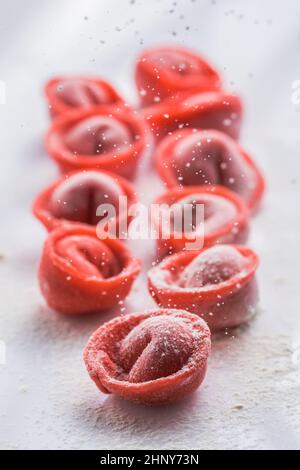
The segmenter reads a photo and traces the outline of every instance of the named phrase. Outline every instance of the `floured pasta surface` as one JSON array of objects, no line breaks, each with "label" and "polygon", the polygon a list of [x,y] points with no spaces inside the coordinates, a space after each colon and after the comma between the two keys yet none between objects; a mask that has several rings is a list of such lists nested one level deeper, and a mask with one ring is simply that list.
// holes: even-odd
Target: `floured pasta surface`
[{"label": "floured pasta surface", "polygon": [[258,263],[257,255],[249,248],[237,245],[217,245],[202,250],[181,252],[167,258],[148,272],[148,286],[153,297],[159,306],[182,308],[196,314],[205,319],[212,331],[235,327],[249,320],[255,311],[258,300],[258,292],[255,274]]},{"label": "floured pasta surface", "polygon": [[179,400],[196,389],[202,381],[205,375],[207,360],[210,349],[210,331],[205,322],[196,316],[182,310],[170,309],[162,309],[143,313],[132,314],[116,318],[100,327],[92,336],[84,352],[84,358],[89,373],[96,384],[103,391],[118,394],[130,400],[148,404],[164,404]]}]

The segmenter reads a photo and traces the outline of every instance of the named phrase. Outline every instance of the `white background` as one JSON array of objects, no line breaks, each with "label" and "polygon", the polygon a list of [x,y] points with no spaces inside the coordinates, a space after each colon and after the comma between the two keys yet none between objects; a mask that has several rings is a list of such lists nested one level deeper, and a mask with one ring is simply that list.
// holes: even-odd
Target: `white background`
[{"label": "white background", "polygon": [[[300,448],[300,383],[299,228],[300,106],[292,102],[292,82],[300,79],[300,4],[295,0],[217,1],[97,0],[0,1],[0,79],[6,84],[6,103],[0,105],[0,211],[0,340],[6,344],[6,365],[0,365],[0,447],[5,448],[31,449],[198,448],[260,448]],[[246,113],[241,142],[257,160],[266,175],[268,187],[262,210],[253,221],[250,243],[261,256],[260,276],[261,310],[251,325],[232,336],[214,342],[207,378],[200,390],[184,402],[166,409],[149,409],[129,404],[115,397],[100,394],[87,375],[82,362],[82,350],[90,334],[109,314],[73,320],[61,317],[48,310],[38,291],[36,268],[46,232],[31,214],[31,205],[36,193],[57,176],[57,169],[43,149],[43,134],[50,123],[42,90],[45,80],[55,74],[92,73],[108,77],[132,103],[136,100],[133,75],[135,57],[142,47],[163,42],[176,42],[192,46],[206,56],[222,72],[226,89],[238,91],[244,97]],[[153,306],[145,285],[145,274],[153,258],[152,245],[141,243],[133,248],[144,257],[144,269],[127,303],[116,310],[123,313]],[[141,199],[149,201],[163,189],[149,163],[145,163],[137,184]]]}]

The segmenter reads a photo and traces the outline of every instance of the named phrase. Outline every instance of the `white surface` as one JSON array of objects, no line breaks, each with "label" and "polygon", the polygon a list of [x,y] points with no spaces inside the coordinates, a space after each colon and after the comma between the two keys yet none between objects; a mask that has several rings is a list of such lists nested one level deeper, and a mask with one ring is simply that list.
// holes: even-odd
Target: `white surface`
[{"label": "white surface", "polygon": [[[2,48],[0,59],[0,79],[6,82],[7,103],[0,105],[0,136],[1,142],[0,201],[1,213],[0,252],[3,256],[0,262],[0,339],[6,343],[6,365],[0,365],[0,447],[5,448],[33,449],[194,448],[300,448],[300,389],[299,228],[300,108],[291,102],[292,82],[300,77],[300,5],[296,0],[278,1],[156,1],[76,0],[43,2],[32,0],[6,2],[1,0],[0,33]],[[135,96],[132,75],[134,59],[141,47],[165,41],[174,41],[193,46],[209,58],[222,72],[227,88],[239,91],[245,99],[246,111],[242,142],[258,161],[266,174],[268,189],[262,211],[253,221],[251,244],[261,256],[259,275],[261,295],[261,312],[250,326],[236,335],[214,343],[208,375],[202,388],[184,403],[164,409],[148,409],[128,404],[117,398],[100,394],[87,375],[81,359],[82,350],[90,334],[108,315],[71,320],[62,318],[48,310],[38,291],[35,270],[46,233],[30,212],[31,203],[38,191],[55,178],[57,170],[43,150],[42,137],[49,123],[42,91],[43,82],[50,76],[59,73],[93,73],[108,77],[130,100]],[[145,273],[151,262],[152,253],[147,244],[140,244],[138,252],[147,254],[144,269],[123,311],[129,312],[150,307],[152,303],[145,286]],[[149,171],[139,179],[139,187],[149,191],[141,198],[149,200],[161,189],[159,181],[147,187]]]}]

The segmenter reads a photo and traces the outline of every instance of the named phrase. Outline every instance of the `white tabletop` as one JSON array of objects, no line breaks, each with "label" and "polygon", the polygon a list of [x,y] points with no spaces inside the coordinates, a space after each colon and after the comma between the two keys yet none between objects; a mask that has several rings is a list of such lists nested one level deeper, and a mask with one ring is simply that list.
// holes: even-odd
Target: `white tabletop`
[{"label": "white tabletop", "polygon": [[[300,404],[299,225],[300,107],[292,89],[293,82],[300,79],[300,6],[298,1],[212,1],[84,0],[40,2],[36,0],[2,2],[0,20],[0,74],[2,98],[6,87],[6,102],[0,105],[0,196],[1,218],[0,243],[0,359],[4,363],[3,348],[7,349],[5,364],[0,364],[0,447],[22,449],[126,449],[138,448],[197,449],[300,448]],[[108,78],[130,100],[136,100],[132,69],[135,57],[142,47],[163,42],[177,42],[197,48],[221,71],[227,88],[241,93],[245,101],[246,113],[241,142],[255,158],[265,172],[268,186],[262,210],[253,220],[250,244],[261,256],[259,278],[261,295],[260,312],[250,326],[237,333],[214,343],[207,376],[203,385],[194,395],[178,405],[162,409],[140,407],[100,393],[89,379],[82,361],[82,349],[93,330],[110,316],[102,315],[79,319],[64,318],[50,311],[38,291],[36,269],[46,232],[31,214],[31,205],[36,193],[57,176],[57,169],[43,149],[43,135],[49,123],[42,87],[46,79],[55,74],[73,73],[98,74]],[[148,241],[132,245],[144,259],[143,271],[121,313],[136,311],[154,306],[144,280],[154,254]],[[149,201],[163,189],[150,164],[146,161],[136,184],[142,200]]]}]

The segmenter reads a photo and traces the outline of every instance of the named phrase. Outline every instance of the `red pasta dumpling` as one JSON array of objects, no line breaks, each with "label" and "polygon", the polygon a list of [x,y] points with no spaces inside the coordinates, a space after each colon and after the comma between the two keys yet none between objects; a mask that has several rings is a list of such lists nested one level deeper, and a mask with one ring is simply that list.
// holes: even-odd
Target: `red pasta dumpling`
[{"label": "red pasta dumpling", "polygon": [[115,105],[110,106],[95,107],[87,109],[80,109],[61,116],[55,120],[46,135],[46,148],[50,155],[56,162],[62,172],[66,172],[78,169],[100,169],[114,172],[131,180],[138,169],[139,160],[145,150],[147,132],[144,120],[132,111]]},{"label": "red pasta dumpling", "polygon": [[234,139],[238,139],[242,118],[242,104],[239,96],[219,91],[221,92],[209,92],[192,94],[188,92],[183,92],[166,99],[161,103],[154,106],[150,106],[144,109],[143,113],[148,124],[156,140],[160,140],[167,135],[171,135],[179,129],[189,128],[192,129],[216,129],[225,133]]},{"label": "red pasta dumpling", "polygon": [[154,212],[153,220],[157,242],[157,251],[158,259],[182,250],[197,249],[219,243],[243,243],[247,240],[249,232],[249,215],[247,207],[237,194],[222,186],[191,186],[187,187],[179,187],[171,189],[155,200],[158,210]]},{"label": "red pasta dumpling", "polygon": [[212,331],[235,327],[249,320],[254,315],[258,299],[258,290],[255,275],[258,264],[258,257],[252,250],[244,246],[236,245],[216,245],[211,247],[196,251],[186,251],[170,256],[149,271],[148,276],[148,283],[150,292],[158,305],[165,308],[181,308],[198,315],[206,321]]},{"label": "red pasta dumpling", "polygon": [[39,281],[42,294],[51,308],[63,314],[74,315],[92,312],[109,310],[126,298],[130,291],[132,284],[140,270],[140,261],[134,258],[131,253],[121,241],[113,239],[101,240],[97,238],[96,232],[93,228],[79,225],[71,227],[62,227],[55,230],[50,233],[45,243],[39,269]]},{"label": "red pasta dumpling", "polygon": [[124,104],[124,100],[119,95],[113,87],[106,81],[102,79],[94,77],[68,76],[61,76],[59,77],[54,77],[46,83],[45,91],[49,106],[49,110],[52,117],[80,108],[90,108],[96,106],[115,104]]},{"label": "red pasta dumpling", "polygon": [[143,52],[137,61],[135,74],[136,82],[141,102],[143,106],[147,106],[158,103],[167,97],[181,91],[198,91],[200,92],[211,91],[219,89],[221,84],[220,76],[214,68],[198,54],[186,48],[178,46],[160,47],[150,49]]},{"label": "red pasta dumpling", "polygon": [[263,194],[265,185],[263,176],[257,166],[249,155],[238,143],[222,132],[215,130],[199,130],[183,129],[162,140],[156,151],[156,163],[159,174],[168,187],[181,186],[210,185],[222,185],[227,187],[238,194],[252,211],[258,207]]},{"label": "red pasta dumpling", "polygon": [[37,197],[34,203],[33,210],[36,217],[50,230],[62,225],[70,225],[79,223],[90,226],[96,226],[101,220],[104,226],[104,216],[107,221],[114,219],[117,234],[127,230],[128,225],[132,218],[128,215],[128,211],[133,204],[137,201],[135,190],[128,181],[111,173],[97,170],[73,172],[63,176],[42,191]]},{"label": "red pasta dumpling", "polygon": [[105,393],[113,393],[132,401],[150,405],[171,403],[181,399],[198,388],[205,376],[207,365],[207,361],[211,346],[209,329],[207,325],[202,319],[183,310],[171,309],[161,309],[147,312],[126,315],[118,317],[100,327],[91,337],[84,351],[84,359],[88,372],[100,390]]}]

